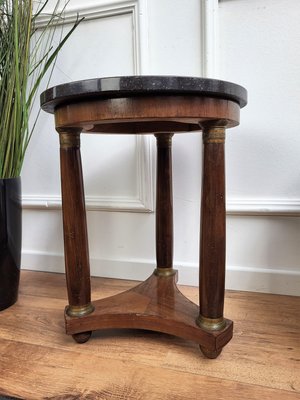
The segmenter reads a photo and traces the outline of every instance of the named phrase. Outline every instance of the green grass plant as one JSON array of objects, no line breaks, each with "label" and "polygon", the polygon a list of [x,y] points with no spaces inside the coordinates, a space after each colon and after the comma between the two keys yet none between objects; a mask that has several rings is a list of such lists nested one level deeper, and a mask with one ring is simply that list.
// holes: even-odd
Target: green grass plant
[{"label": "green grass plant", "polygon": [[[61,1],[57,1],[51,14],[47,14],[47,23],[40,29],[37,23],[49,1],[47,0],[38,3],[33,0],[0,0],[0,179],[7,178],[12,178],[20,176],[23,161],[38,115],[35,116],[33,126],[29,127],[29,118],[34,100],[40,85],[47,72],[52,70],[57,56],[61,49],[81,20],[77,20],[66,34],[62,36],[63,15],[66,5],[61,6]],[[57,29],[61,30],[59,43],[54,45],[54,34],[57,38]]]}]

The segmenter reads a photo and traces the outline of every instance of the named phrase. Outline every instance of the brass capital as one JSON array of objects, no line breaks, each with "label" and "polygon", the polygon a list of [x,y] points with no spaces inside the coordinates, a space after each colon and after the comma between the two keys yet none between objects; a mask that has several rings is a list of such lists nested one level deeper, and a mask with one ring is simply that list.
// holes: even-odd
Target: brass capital
[{"label": "brass capital", "polygon": [[80,148],[80,133],[61,133],[59,134],[60,142],[60,147],[63,148]]},{"label": "brass capital", "polygon": [[223,144],[225,141],[225,129],[228,123],[228,121],[223,119],[218,119],[220,120],[211,120],[203,121],[199,123],[201,128],[203,132],[203,143],[210,143]]},{"label": "brass capital", "polygon": [[224,318],[223,317],[217,318],[208,318],[201,315],[200,314],[196,321],[197,325],[202,328],[209,331],[214,331],[221,330],[226,326],[226,322]]},{"label": "brass capital", "polygon": [[67,306],[66,311],[67,315],[71,317],[81,317],[89,314],[93,312],[94,311],[94,307],[91,302],[87,304],[82,306],[73,306],[71,305]]},{"label": "brass capital", "polygon": [[221,144],[225,142],[225,128],[223,127],[214,127],[212,128],[204,129],[203,132],[203,143],[214,143]]}]

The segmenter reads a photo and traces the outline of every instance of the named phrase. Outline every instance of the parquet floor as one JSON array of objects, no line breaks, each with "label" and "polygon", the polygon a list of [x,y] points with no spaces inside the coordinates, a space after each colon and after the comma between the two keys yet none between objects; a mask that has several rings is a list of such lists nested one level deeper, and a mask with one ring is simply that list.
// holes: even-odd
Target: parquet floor
[{"label": "parquet floor", "polygon": [[[172,336],[146,331],[112,330],[93,333],[92,338],[86,344],[80,345],[64,334],[63,310],[66,303],[66,295],[64,275],[39,272],[23,271],[18,304],[0,313],[0,394],[14,396],[25,400],[45,399],[65,400],[136,399],[145,400],[160,399],[164,400],[199,399],[214,400],[218,399],[245,400],[253,399],[268,400],[300,399],[300,297],[295,297],[231,291],[226,293],[225,316],[235,321],[234,337],[217,360],[204,359],[197,345]],[[92,278],[93,298],[105,297],[120,292],[133,286],[136,282],[99,278]],[[192,287],[181,287],[182,293],[197,303],[198,291]]]}]

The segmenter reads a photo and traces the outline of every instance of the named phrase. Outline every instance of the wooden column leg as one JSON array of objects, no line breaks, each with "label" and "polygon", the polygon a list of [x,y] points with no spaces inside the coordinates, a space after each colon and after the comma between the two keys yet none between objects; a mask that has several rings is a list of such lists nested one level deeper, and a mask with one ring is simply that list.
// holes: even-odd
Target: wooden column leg
[{"label": "wooden column leg", "polygon": [[[61,179],[62,197],[63,224],[64,236],[65,262],[67,286],[69,305],[66,309],[66,315],[73,317],[81,317],[90,313],[94,310],[91,300],[90,271],[85,203],[80,150],[80,132],[74,128],[67,130],[59,130],[60,144]],[[89,339],[91,332],[83,332],[72,336],[76,341],[82,343]]]},{"label": "wooden column leg", "polygon": [[156,193],[156,251],[157,267],[154,273],[159,276],[167,276],[174,275],[176,271],[173,270],[173,210],[172,187],[172,138],[173,134],[169,133],[155,134],[157,141],[157,170]]},{"label": "wooden column leg", "polygon": [[[199,326],[208,331],[215,331],[223,329],[226,325],[223,315],[225,280],[225,246],[226,224],[225,220],[226,216],[225,211],[225,166],[224,155],[225,129],[226,121],[212,121],[202,125],[203,135],[203,164],[201,214],[200,257],[200,313],[197,322]],[[205,348],[201,347],[202,352],[209,358],[215,358],[220,354],[221,350],[215,351],[207,351]]]}]

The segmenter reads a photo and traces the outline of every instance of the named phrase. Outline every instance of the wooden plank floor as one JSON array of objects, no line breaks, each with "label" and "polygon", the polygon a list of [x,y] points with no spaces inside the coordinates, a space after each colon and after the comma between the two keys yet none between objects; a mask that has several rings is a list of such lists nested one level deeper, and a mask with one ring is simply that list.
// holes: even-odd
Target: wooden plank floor
[{"label": "wooden plank floor", "polygon": [[[66,301],[64,275],[22,271],[19,303],[0,313],[0,394],[13,396],[28,400],[41,399],[56,400],[139,399],[143,400],[160,399],[166,400],[193,399],[240,399],[280,400],[287,399],[300,399],[300,297],[294,297],[230,291],[226,293],[226,316],[235,321],[234,337],[217,360],[204,359],[197,345],[172,336],[146,331],[115,331],[95,332],[87,344],[79,345],[64,333],[63,311]],[[97,278],[93,278],[93,299],[105,297],[132,287],[136,282]],[[197,288],[181,287],[182,293],[197,303]]]}]

